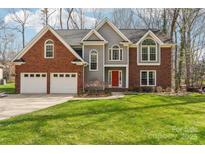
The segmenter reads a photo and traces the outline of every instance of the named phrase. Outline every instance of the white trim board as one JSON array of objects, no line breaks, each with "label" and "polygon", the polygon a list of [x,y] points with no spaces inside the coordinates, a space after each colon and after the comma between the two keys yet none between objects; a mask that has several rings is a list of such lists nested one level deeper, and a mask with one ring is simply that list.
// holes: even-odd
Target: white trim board
[{"label": "white trim board", "polygon": [[69,44],[65,42],[59,34],[49,26],[45,26],[32,40],[32,41],[28,43],[24,49],[18,54],[17,55],[12,61],[17,60],[15,59],[20,59],[35,43],[48,31],[50,30],[52,34],[54,34],[57,39],[61,41],[66,48],[77,58],[81,60],[82,62],[86,63],[74,50]]},{"label": "white trim board", "polygon": [[103,45],[107,43],[108,42],[102,41],[85,41],[81,44],[86,45],[93,45],[91,46],[98,45]]},{"label": "white trim board", "polygon": [[127,67],[129,65],[125,64],[123,65],[121,64],[117,65],[119,64],[105,64],[104,67]]}]

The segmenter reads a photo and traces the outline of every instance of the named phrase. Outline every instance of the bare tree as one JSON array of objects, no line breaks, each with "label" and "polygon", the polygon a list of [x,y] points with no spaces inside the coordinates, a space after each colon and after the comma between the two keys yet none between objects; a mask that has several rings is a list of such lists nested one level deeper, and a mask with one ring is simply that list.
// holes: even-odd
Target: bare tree
[{"label": "bare tree", "polygon": [[149,8],[151,9],[135,9],[135,11],[134,11],[136,15],[139,19],[140,21],[143,25],[144,26],[149,29],[161,29],[162,25],[161,27],[162,23],[162,17],[163,9],[155,9]]},{"label": "bare tree", "polygon": [[67,19],[66,23],[67,25],[67,29],[70,29],[70,25],[69,24],[72,19],[73,22],[72,14],[74,9],[73,8],[69,9],[71,8],[66,8],[67,15]]},{"label": "bare tree", "polygon": [[133,16],[134,18],[134,14],[132,10],[133,9],[114,9],[112,13],[112,20],[115,25],[120,28],[130,28],[134,27],[134,21]]},{"label": "bare tree", "polygon": [[46,8],[45,8],[41,10],[41,19],[43,22],[42,23],[44,26],[49,25],[49,19],[54,12],[57,10],[55,9],[51,9],[53,10]]},{"label": "bare tree", "polygon": [[[25,9],[23,8],[19,10],[17,9],[13,9],[9,12],[11,12],[11,18],[15,24],[17,26],[10,28],[15,30],[16,30],[16,31],[21,33],[22,37],[22,45],[24,49],[25,45],[25,35],[26,27],[28,23],[28,21],[30,14],[29,9]],[[16,12],[20,11],[19,12],[19,13]]]},{"label": "bare tree", "polygon": [[95,28],[104,17],[103,12],[102,14],[103,9],[101,9],[93,8],[92,11],[93,16],[95,19]]},{"label": "bare tree", "polygon": [[59,16],[60,28],[63,29],[62,14],[62,10],[63,11],[61,7],[59,10]]}]

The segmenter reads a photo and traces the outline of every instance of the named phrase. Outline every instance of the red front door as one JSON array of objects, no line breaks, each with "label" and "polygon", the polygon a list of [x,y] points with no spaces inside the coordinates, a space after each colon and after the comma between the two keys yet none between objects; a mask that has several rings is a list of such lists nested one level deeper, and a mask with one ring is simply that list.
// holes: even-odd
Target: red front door
[{"label": "red front door", "polygon": [[112,71],[112,86],[114,86],[118,87],[119,85],[119,71]]}]

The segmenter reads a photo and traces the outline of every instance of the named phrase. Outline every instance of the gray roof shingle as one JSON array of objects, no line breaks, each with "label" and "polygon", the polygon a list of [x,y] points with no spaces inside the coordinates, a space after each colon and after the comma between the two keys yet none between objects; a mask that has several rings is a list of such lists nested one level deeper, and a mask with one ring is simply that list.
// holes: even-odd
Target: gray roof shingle
[{"label": "gray roof shingle", "polygon": [[[76,29],[72,29],[68,30],[64,29],[65,30],[55,30],[66,42],[72,46],[79,45],[80,45],[80,41],[82,40],[91,29],[84,29],[80,30]],[[120,30],[128,39],[134,43],[138,42],[143,35],[148,32],[149,29],[120,29]],[[150,29],[162,42],[167,43],[172,43],[170,38],[159,30],[154,29]]]},{"label": "gray roof shingle", "polygon": [[55,30],[68,44],[73,45],[80,45],[80,43],[81,39],[85,37],[86,35],[90,30],[91,29],[81,29],[83,30],[76,29],[72,29],[68,30],[62,29],[64,30]]}]

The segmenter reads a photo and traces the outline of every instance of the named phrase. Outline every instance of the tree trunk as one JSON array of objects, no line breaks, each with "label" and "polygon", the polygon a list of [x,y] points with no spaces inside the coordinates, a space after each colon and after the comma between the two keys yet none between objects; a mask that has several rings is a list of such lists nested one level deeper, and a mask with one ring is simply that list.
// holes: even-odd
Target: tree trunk
[{"label": "tree trunk", "polygon": [[186,76],[185,81],[187,89],[189,86],[190,88],[191,71],[190,73],[191,65],[190,67],[191,63],[191,33],[189,29],[187,32],[187,39],[186,43],[187,41],[186,46],[185,58],[186,66]]},{"label": "tree trunk", "polygon": [[25,46],[25,27],[23,23],[22,25],[22,41],[23,49]]},{"label": "tree trunk", "polygon": [[165,33],[166,35],[167,31],[167,20],[166,9],[163,9],[163,33]]},{"label": "tree trunk", "polygon": [[62,16],[62,8],[60,8],[60,16],[59,14],[60,25],[61,29],[63,29]]}]

